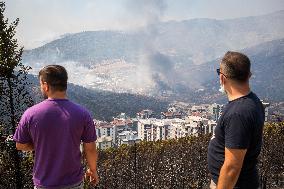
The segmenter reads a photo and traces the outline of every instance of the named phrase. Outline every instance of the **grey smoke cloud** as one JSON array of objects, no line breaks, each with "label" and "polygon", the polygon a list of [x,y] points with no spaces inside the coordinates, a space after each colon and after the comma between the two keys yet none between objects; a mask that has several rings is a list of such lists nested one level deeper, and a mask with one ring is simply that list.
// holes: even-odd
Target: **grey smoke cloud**
[{"label": "grey smoke cloud", "polygon": [[216,1],[208,0],[120,0],[37,0],[6,0],[7,9],[6,10],[6,16],[13,20],[20,17],[20,23],[17,29],[17,37],[24,46],[28,49],[37,47],[57,37],[66,33],[72,33],[90,30],[90,31],[106,29],[123,30],[132,29],[143,26],[153,20],[154,24],[157,20],[183,20],[193,18],[212,18],[221,19],[243,17],[264,14],[284,9],[284,0],[240,0],[236,1],[220,0]]},{"label": "grey smoke cloud", "polygon": [[131,11],[132,15],[135,15],[135,17],[140,17],[145,19],[147,23],[147,25],[155,24],[160,21],[164,14],[168,6],[167,1],[165,0],[138,0],[134,1],[132,0],[128,0],[127,4],[126,5],[126,9]]},{"label": "grey smoke cloud", "polygon": [[[143,79],[151,80],[155,84],[158,89],[167,90],[174,89],[178,74],[176,72],[174,68],[174,62],[165,54],[159,51],[156,47],[157,38],[159,34],[158,29],[159,24],[162,20],[168,5],[166,0],[143,0],[133,1],[129,0],[127,5],[127,9],[131,10],[132,14],[142,15],[146,20],[145,26],[142,31],[145,37],[144,39],[144,47],[142,51],[143,56],[140,59],[140,67],[139,72],[142,72],[144,76]],[[150,78],[146,78],[145,76],[150,76]],[[151,72],[149,73],[145,72]]]}]

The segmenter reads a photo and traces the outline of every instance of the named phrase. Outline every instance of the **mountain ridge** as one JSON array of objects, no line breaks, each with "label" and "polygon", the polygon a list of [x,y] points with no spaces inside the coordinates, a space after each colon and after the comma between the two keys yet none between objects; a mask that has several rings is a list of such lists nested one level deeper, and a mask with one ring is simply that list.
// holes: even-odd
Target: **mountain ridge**
[{"label": "mountain ridge", "polygon": [[[59,62],[62,61],[76,61],[92,64],[106,59],[123,58],[133,60],[137,59],[140,51],[144,51],[145,47],[148,47],[148,43],[156,50],[165,54],[170,54],[171,50],[175,49],[176,53],[169,57],[184,56],[195,64],[202,63],[216,58],[227,49],[241,49],[275,39],[284,37],[284,10],[266,15],[240,18],[226,20],[208,19],[193,19],[182,21],[176,21],[160,22],[141,29],[135,32],[119,31],[88,31],[71,34],[51,42],[32,50],[25,51],[23,57],[23,62],[30,62],[34,60],[39,61]],[[187,48],[193,45],[196,48]]]}]

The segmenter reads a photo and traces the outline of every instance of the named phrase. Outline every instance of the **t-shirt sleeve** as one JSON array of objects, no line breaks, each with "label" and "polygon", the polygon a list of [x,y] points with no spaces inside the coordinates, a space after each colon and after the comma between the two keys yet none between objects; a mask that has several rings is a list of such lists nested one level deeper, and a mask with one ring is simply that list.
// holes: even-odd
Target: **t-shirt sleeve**
[{"label": "t-shirt sleeve", "polygon": [[96,141],[97,138],[96,133],[95,125],[89,112],[88,114],[87,112],[85,120],[84,128],[81,139],[83,143],[88,143]]},{"label": "t-shirt sleeve", "polygon": [[26,111],[21,118],[21,119],[18,125],[14,134],[13,139],[14,141],[22,144],[31,143],[32,143],[32,139],[29,130],[29,117]]},{"label": "t-shirt sleeve", "polygon": [[247,149],[250,143],[252,134],[251,132],[252,132],[250,124],[248,120],[246,120],[244,116],[239,114],[234,114],[230,116],[225,125],[225,147],[232,149]]}]

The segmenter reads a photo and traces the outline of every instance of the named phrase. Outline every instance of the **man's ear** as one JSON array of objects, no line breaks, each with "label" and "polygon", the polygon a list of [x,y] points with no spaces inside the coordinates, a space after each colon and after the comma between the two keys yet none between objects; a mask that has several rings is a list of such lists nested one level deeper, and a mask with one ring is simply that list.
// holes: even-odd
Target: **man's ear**
[{"label": "man's ear", "polygon": [[222,74],[220,74],[220,84],[223,85],[225,84],[225,76]]},{"label": "man's ear", "polygon": [[50,89],[49,85],[46,83],[46,91],[48,92]]},{"label": "man's ear", "polygon": [[44,83],[42,84],[45,91],[48,92],[49,90],[49,86],[46,82],[42,82]]}]

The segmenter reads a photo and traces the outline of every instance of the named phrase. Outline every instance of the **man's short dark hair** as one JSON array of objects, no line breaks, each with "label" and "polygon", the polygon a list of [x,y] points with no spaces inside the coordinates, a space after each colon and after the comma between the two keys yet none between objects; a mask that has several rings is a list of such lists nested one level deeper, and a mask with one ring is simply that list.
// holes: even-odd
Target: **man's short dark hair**
[{"label": "man's short dark hair", "polygon": [[39,71],[39,77],[43,83],[44,82],[45,82],[50,86],[51,90],[56,91],[66,91],[67,87],[67,85],[68,75],[66,70],[63,66],[57,65],[49,65],[47,66],[46,66]]},{"label": "man's short dark hair", "polygon": [[228,51],[222,59],[221,61],[221,65],[223,65],[223,71],[226,76],[227,77],[233,80],[240,82],[247,82],[251,74],[250,70],[251,64],[249,58],[245,55],[241,53]]}]

